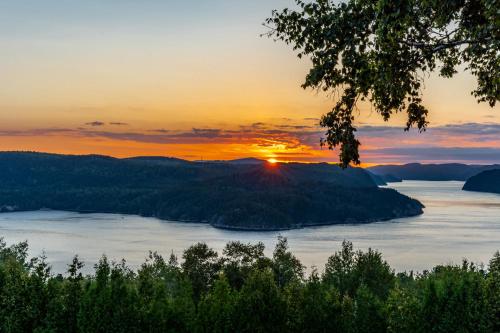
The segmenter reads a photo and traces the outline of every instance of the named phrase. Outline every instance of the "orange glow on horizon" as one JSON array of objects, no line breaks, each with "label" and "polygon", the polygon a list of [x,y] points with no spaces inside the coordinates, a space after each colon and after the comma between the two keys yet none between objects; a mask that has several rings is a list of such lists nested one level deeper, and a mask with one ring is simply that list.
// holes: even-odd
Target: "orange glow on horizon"
[{"label": "orange glow on horizon", "polygon": [[[0,130],[0,151],[32,151],[78,155],[93,154],[107,155],[120,158],[138,156],[157,156],[174,157],[192,161],[203,160],[230,160],[244,158],[256,158],[267,161],[271,166],[280,163],[338,163],[338,149],[330,150],[321,148],[317,140],[322,134],[312,121],[304,122],[287,118],[241,125],[217,124],[180,129],[165,129],[160,126],[143,128],[130,124],[104,122],[86,123],[80,126],[13,129],[4,125]],[[419,159],[418,156],[412,157],[412,147],[417,153],[420,146],[429,151],[433,149],[429,142],[434,143],[434,149],[460,147],[464,148],[494,149],[500,145],[499,137],[491,134],[497,128],[490,124],[465,124],[465,129],[471,128],[473,133],[464,135],[462,127],[455,125],[458,129],[454,132],[447,127],[435,128],[428,135],[404,134],[396,131],[367,133],[361,136],[363,144],[360,151],[362,163],[359,167],[367,167],[384,164],[401,164],[413,162],[435,163],[444,161],[440,159]],[[478,133],[478,129],[484,126],[486,134]],[[451,162],[456,162],[451,156]]]},{"label": "orange glow on horizon", "polygon": [[[34,1],[27,11],[21,1],[12,1],[0,14],[6,23],[2,28],[2,47],[7,51],[0,54],[0,151],[32,151],[67,154],[100,154],[119,158],[137,156],[165,156],[191,160],[228,160],[253,157],[265,161],[312,163],[338,163],[339,150],[321,149],[320,142],[327,130],[319,125],[321,117],[332,109],[340,95],[302,88],[301,84],[312,66],[308,59],[298,60],[290,46],[262,37],[262,21],[281,5],[271,1],[240,1],[237,5],[209,4],[210,10],[193,10],[196,6],[188,1],[177,1],[174,6],[168,1],[129,1],[126,6],[115,6],[112,1],[98,1],[101,13],[112,12],[116,15],[95,15],[95,1],[78,1],[71,5]],[[361,167],[383,164],[400,164],[412,162],[467,162],[479,164],[500,163],[500,112],[485,103],[478,104],[470,92],[476,88],[477,80],[469,71],[460,70],[452,80],[434,73],[425,78],[422,95],[425,106],[430,110],[428,132],[420,135],[418,131],[402,132],[408,117],[405,112],[395,113],[388,124],[368,101],[358,103],[354,116],[361,148]],[[36,22],[19,29],[17,22]],[[447,154],[430,151],[434,148],[448,150]]]}]

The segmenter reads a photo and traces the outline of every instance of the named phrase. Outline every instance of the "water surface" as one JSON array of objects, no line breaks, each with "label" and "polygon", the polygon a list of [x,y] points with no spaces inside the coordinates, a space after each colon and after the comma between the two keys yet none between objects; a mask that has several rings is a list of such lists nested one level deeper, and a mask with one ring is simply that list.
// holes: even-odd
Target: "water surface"
[{"label": "water surface", "polygon": [[340,225],[316,227],[278,232],[245,232],[216,229],[206,224],[191,224],[162,221],[157,219],[115,214],[81,214],[69,212],[51,211],[21,212],[0,214],[0,236],[9,244],[25,240],[29,241],[31,255],[45,254],[56,272],[64,272],[72,257],[77,253],[86,263],[86,272],[91,272],[93,265],[103,253],[116,260],[123,258],[134,268],[142,263],[149,250],[155,250],[166,256],[173,252],[180,257],[184,249],[196,242],[206,242],[212,247],[220,251],[227,241],[257,242],[262,241],[266,246],[266,251],[269,256],[279,234],[287,237],[292,250],[307,267],[316,266],[321,270],[328,257],[341,246],[342,240],[351,240],[356,248],[366,249],[371,247],[382,251],[386,260],[397,270],[424,270],[443,263],[458,263],[465,257],[475,262],[487,263],[495,251],[500,250],[500,195],[461,191],[464,182],[442,182],[406,181],[389,185],[405,194],[420,200],[426,207],[423,215],[414,217],[361,225]]}]

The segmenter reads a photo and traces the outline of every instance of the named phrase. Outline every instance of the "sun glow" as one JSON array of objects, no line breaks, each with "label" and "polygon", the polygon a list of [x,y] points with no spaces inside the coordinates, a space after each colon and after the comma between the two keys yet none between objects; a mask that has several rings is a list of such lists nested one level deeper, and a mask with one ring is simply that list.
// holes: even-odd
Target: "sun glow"
[{"label": "sun glow", "polygon": [[267,161],[269,162],[267,163],[274,164],[278,163],[278,160],[274,158],[269,158]]}]

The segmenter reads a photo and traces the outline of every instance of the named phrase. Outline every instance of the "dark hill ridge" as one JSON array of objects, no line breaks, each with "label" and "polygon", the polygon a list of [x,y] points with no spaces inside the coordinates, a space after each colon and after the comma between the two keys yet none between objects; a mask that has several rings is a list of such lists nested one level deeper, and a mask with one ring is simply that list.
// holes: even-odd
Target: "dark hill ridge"
[{"label": "dark hill ridge", "polygon": [[243,158],[239,159],[236,159],[227,161],[227,163],[234,164],[259,164],[266,163],[266,161],[260,159],[254,158]]},{"label": "dark hill ridge", "polygon": [[398,182],[402,182],[402,179],[389,174],[376,174],[370,171],[365,169],[368,172],[372,179],[375,183],[376,184],[380,186],[384,186],[388,184],[389,183]]},{"label": "dark hill ridge", "polygon": [[462,190],[469,191],[488,192],[492,193],[496,193],[500,194],[500,169],[496,169],[494,170],[490,170],[484,171],[468,179],[464,185]]},{"label": "dark hill ridge", "polygon": [[154,156],[137,156],[139,157],[124,158],[124,160],[139,162],[153,163],[160,164],[182,164],[189,163],[189,161],[177,158],[170,157]]},{"label": "dark hill ridge", "polygon": [[483,171],[500,168],[500,165],[470,165],[454,163],[450,164],[428,164],[410,163],[412,164],[398,165],[381,165],[368,168],[369,171],[377,175],[391,175],[401,179],[408,180],[446,181],[454,180],[457,181],[464,181],[473,176]]},{"label": "dark hill ridge", "polygon": [[423,206],[417,201],[400,194],[394,190],[378,188],[368,173],[360,168],[351,168],[344,170],[335,165],[294,163],[274,165],[267,163],[258,164],[217,162],[211,163],[200,163],[157,157],[146,157],[121,159],[96,155],[85,156],[6,152],[0,154],[0,210],[6,211],[48,209],[87,212],[120,213],[156,217],[167,220],[209,223],[217,227],[254,230],[275,230],[336,223],[363,223],[421,214]]}]

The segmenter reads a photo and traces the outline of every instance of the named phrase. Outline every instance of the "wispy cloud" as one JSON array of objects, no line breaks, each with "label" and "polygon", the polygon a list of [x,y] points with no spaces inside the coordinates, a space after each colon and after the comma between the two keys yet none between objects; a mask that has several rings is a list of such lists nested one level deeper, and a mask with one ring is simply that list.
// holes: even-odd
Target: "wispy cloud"
[{"label": "wispy cloud", "polygon": [[[104,126],[97,121],[89,124],[99,123],[90,127],[66,128],[42,128],[23,130],[0,130],[0,137],[30,137],[53,136],[105,139],[116,141],[130,141],[146,144],[186,144],[193,145],[216,144],[233,144],[244,145],[273,154],[283,159],[304,160],[336,160],[337,154],[321,148],[319,142],[325,130],[315,125],[290,122],[270,123],[259,122],[239,125],[232,128],[197,127],[185,130],[162,128],[132,131],[122,131],[120,126],[113,130],[91,128]],[[421,134],[414,130],[406,132],[400,127],[377,126],[359,126],[358,131],[362,147],[362,161],[380,163],[378,162],[448,161],[500,163],[500,124],[492,123],[465,123],[432,127],[426,132]]]},{"label": "wispy cloud", "polygon": [[100,121],[94,121],[90,122],[84,123],[86,124],[84,125],[96,127],[100,126],[104,126],[105,124],[104,122]]},{"label": "wispy cloud", "polygon": [[394,162],[412,162],[416,161],[423,162],[450,162],[473,163],[482,163],[486,164],[493,163],[500,163],[500,148],[490,147],[409,147],[405,148],[392,148],[372,149],[366,152],[365,159],[378,163],[383,162],[393,163]]},{"label": "wispy cloud", "polygon": [[0,137],[34,137],[54,135],[66,135],[74,133],[76,131],[80,131],[85,129],[81,128],[76,130],[72,129],[64,128],[38,128],[40,129],[18,130],[0,130]]},{"label": "wispy cloud", "polygon": [[400,128],[380,126],[363,126],[359,128],[359,134],[365,145],[381,148],[381,147],[434,146],[454,146],[458,147],[463,146],[500,146],[500,124],[492,123],[466,123],[464,124],[453,124],[429,128],[426,132],[420,134],[417,130],[412,130],[405,132]]},{"label": "wispy cloud", "polygon": [[153,130],[148,130],[148,132],[152,132],[163,133],[163,134],[171,132],[170,130],[166,129],[151,129]]}]

